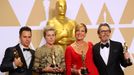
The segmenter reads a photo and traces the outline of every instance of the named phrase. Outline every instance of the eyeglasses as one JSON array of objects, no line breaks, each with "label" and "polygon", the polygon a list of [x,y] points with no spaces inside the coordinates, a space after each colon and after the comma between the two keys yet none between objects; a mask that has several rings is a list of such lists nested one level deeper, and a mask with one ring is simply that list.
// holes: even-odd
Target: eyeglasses
[{"label": "eyeglasses", "polygon": [[100,30],[100,33],[105,33],[103,32],[107,33],[111,31],[110,30]]}]

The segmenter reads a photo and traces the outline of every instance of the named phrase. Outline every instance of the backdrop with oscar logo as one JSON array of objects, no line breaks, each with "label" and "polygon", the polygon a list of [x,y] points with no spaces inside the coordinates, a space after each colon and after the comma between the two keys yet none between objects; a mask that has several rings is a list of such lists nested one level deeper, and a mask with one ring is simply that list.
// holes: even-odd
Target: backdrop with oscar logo
[{"label": "backdrop with oscar logo", "polygon": [[[79,23],[82,22],[86,24],[88,29],[88,31],[87,35],[85,39],[87,41],[92,41],[94,44],[98,42],[99,40],[97,34],[97,29],[99,24],[103,22],[105,22],[109,23],[112,29],[111,39],[124,43],[126,41],[128,45],[128,49],[131,54],[131,58],[133,63],[134,61],[134,14],[134,0],[66,0],[67,4],[67,9],[66,16],[74,20]],[[54,13],[55,9],[55,6],[56,0],[0,0],[0,64],[1,62],[6,48],[9,47],[16,45],[19,41],[19,31],[20,27],[25,26],[29,26],[31,27],[33,31],[33,35],[32,39],[31,48],[35,49],[38,47],[39,47],[45,43],[45,41],[42,34],[42,30],[45,26],[47,21],[52,18],[56,14]],[[124,68],[125,75],[133,75],[134,73],[134,65],[127,67],[125,70]],[[0,73],[0,75],[5,75],[5,73]]]}]

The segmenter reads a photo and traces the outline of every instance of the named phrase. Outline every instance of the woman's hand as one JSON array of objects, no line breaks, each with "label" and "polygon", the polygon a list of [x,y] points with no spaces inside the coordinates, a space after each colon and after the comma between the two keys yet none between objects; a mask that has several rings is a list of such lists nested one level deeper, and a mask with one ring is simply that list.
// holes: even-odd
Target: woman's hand
[{"label": "woman's hand", "polygon": [[81,69],[77,69],[75,64],[71,69],[72,75],[81,75]]},{"label": "woman's hand", "polygon": [[55,72],[54,68],[50,67],[52,65],[49,65],[42,70],[45,72],[53,72],[51,73]]}]

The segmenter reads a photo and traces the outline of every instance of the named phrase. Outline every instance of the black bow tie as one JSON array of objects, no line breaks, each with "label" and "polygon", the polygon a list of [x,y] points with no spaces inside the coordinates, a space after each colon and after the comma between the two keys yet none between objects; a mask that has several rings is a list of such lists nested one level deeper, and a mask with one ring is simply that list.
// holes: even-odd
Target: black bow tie
[{"label": "black bow tie", "polygon": [[107,47],[109,47],[109,43],[105,43],[107,44],[100,44],[101,48],[103,49],[105,47],[109,48]]},{"label": "black bow tie", "polygon": [[30,48],[23,48],[23,51],[30,51]]}]

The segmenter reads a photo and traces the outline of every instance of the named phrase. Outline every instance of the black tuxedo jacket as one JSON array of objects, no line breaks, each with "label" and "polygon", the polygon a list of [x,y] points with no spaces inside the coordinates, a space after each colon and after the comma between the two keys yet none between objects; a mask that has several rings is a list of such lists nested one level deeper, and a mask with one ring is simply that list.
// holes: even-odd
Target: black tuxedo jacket
[{"label": "black tuxedo jacket", "polygon": [[126,62],[124,58],[123,49],[122,44],[118,42],[110,40],[110,51],[108,59],[108,61],[107,66],[105,63],[103,59],[100,54],[100,42],[94,45],[93,48],[93,56],[94,62],[100,74],[101,75],[124,75],[123,70],[122,70],[120,65],[123,65],[121,66],[125,67],[129,66]]},{"label": "black tuxedo jacket", "polygon": [[[19,45],[19,44],[13,47],[10,47],[6,49],[5,54],[0,67],[0,71],[3,72],[9,72],[9,75],[32,75],[32,69],[34,58],[34,50],[30,50],[30,52],[32,56],[32,57],[29,67],[26,65],[26,61],[25,60],[21,49]],[[16,49],[18,53],[21,58],[22,63],[23,61],[23,66],[19,68],[14,69],[13,65],[14,57],[14,53],[13,49]]]}]

